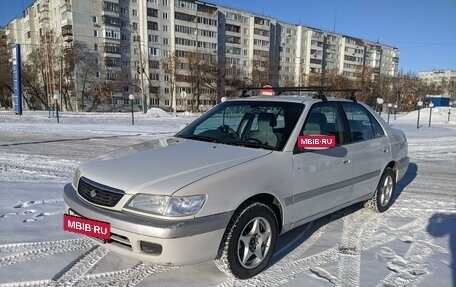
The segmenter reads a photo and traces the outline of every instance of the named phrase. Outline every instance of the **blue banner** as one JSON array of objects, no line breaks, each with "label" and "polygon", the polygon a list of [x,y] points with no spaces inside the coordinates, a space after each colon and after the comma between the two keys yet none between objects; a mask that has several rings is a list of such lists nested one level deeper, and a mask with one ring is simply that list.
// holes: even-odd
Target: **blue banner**
[{"label": "blue banner", "polygon": [[21,115],[22,115],[22,99],[21,76],[21,62],[20,45],[18,44],[14,44],[12,50],[13,78],[13,82],[14,96],[13,103],[14,109],[16,114]]}]

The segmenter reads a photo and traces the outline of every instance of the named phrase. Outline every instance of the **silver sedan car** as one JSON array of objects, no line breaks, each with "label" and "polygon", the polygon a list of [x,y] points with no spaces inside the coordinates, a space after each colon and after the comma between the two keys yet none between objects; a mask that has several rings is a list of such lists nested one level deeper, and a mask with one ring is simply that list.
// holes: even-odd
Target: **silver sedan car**
[{"label": "silver sedan car", "polygon": [[64,187],[65,212],[63,229],[88,236],[105,247],[117,252],[143,261],[168,265],[185,265],[214,260],[217,267],[231,276],[242,279],[253,277],[267,266],[274,252],[278,236],[296,227],[358,202],[365,202],[365,206],[377,212],[383,212],[391,206],[396,184],[404,175],[408,166],[408,145],[403,132],[390,127],[369,107],[355,100],[316,98],[305,96],[264,96],[228,100],[216,106],[173,136],[125,148],[84,163],[76,170],[73,181]]}]

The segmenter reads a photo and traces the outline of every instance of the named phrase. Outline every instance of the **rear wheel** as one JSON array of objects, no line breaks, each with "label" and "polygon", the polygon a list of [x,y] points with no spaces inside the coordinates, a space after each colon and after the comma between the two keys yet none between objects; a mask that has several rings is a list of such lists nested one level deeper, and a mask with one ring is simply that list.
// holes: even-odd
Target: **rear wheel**
[{"label": "rear wheel", "polygon": [[219,255],[215,262],[217,267],[222,271],[231,276],[241,279],[246,279],[254,276],[261,272],[267,265],[273,254],[277,239],[278,225],[276,216],[272,209],[268,206],[262,203],[255,202],[237,211],[230,222],[224,236]]},{"label": "rear wheel", "polygon": [[374,195],[370,200],[366,202],[366,207],[380,213],[385,211],[391,206],[396,184],[396,177],[394,172],[391,168],[387,168],[384,172],[380,180]]}]

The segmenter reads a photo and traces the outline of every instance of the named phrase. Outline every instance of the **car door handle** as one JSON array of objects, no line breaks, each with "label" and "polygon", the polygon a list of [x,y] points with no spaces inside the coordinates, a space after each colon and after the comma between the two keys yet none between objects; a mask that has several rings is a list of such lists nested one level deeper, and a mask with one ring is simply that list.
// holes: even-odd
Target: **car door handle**
[{"label": "car door handle", "polygon": [[345,159],[341,162],[344,164],[350,164],[351,163],[351,159]]}]

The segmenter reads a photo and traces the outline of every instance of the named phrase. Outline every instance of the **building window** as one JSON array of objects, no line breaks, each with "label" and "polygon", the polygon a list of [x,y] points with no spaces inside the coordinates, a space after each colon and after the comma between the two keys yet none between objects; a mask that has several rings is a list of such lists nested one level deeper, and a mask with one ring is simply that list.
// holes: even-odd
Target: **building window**
[{"label": "building window", "polygon": [[152,43],[158,43],[159,41],[159,36],[157,35],[153,35],[149,34],[148,37],[148,41]]},{"label": "building window", "polygon": [[94,51],[98,51],[98,44],[94,44]]},{"label": "building window", "polygon": [[94,30],[94,35],[93,33],[94,37],[98,37],[98,31],[96,30]]},{"label": "building window", "polygon": [[94,16],[92,18],[93,23],[97,23],[97,18],[98,17]]},{"label": "building window", "polygon": [[133,9],[132,10],[132,16],[138,16],[137,10]]},{"label": "building window", "polygon": [[163,12],[163,19],[168,19],[168,13],[167,12]]},{"label": "building window", "polygon": [[163,32],[168,32],[168,26],[167,25],[163,25]]}]

